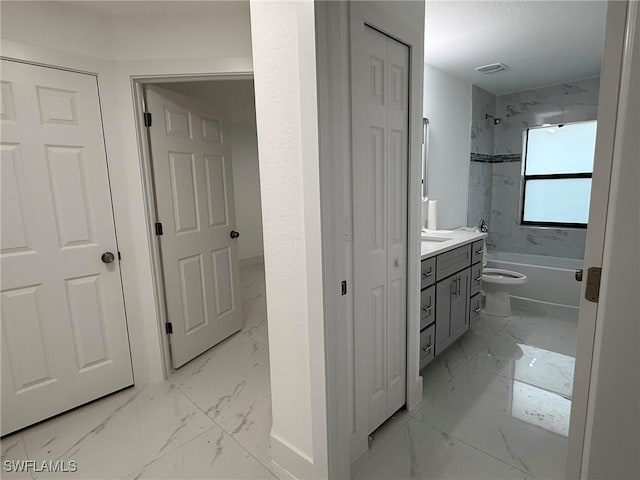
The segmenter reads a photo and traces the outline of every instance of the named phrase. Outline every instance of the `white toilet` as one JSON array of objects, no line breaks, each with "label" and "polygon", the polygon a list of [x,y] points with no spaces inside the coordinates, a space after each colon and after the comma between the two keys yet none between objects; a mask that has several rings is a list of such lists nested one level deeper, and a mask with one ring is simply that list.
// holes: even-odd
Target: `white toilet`
[{"label": "white toilet", "polygon": [[485,302],[484,313],[489,315],[502,317],[511,316],[510,293],[513,288],[527,283],[527,279],[526,275],[516,272],[508,270],[493,268],[484,268],[482,278],[482,289],[486,295]]}]

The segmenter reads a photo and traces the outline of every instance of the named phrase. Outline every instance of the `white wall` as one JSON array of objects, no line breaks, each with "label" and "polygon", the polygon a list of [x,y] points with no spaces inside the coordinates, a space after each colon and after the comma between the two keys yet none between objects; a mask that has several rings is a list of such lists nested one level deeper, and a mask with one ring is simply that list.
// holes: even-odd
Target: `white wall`
[{"label": "white wall", "polygon": [[429,200],[438,200],[438,229],[448,229],[466,226],[467,220],[469,185],[469,164],[471,117],[471,85],[425,63],[424,78],[424,114],[429,120],[429,147],[427,180]]},{"label": "white wall", "polygon": [[[246,2],[13,2],[2,2],[2,54],[14,58],[96,73],[98,77],[119,247],[124,259],[121,265],[136,385],[163,379],[161,311],[156,300],[151,250],[155,237],[151,234],[143,190],[146,179],[141,168],[132,80],[181,75],[246,74],[253,73],[250,24]],[[258,102],[262,107],[260,149],[271,153],[259,171],[267,190],[261,194],[266,222],[265,245],[274,251],[266,260],[272,379],[273,457],[301,478],[326,476],[326,443],[320,229],[313,2],[256,5],[252,23],[257,32],[255,53],[260,67]]]},{"label": "white wall", "polygon": [[184,82],[163,84],[164,87],[198,98],[205,99],[213,103],[227,107],[229,114],[229,123],[227,130],[231,143],[236,223],[236,230],[240,232],[238,240],[238,253],[240,260],[263,255],[262,222],[258,152],[253,79],[238,80],[222,80],[211,82]]},{"label": "white wall", "polygon": [[[161,328],[161,313],[155,292],[150,246],[156,240],[150,233],[151,220],[144,209],[143,180],[132,91],[132,76],[151,77],[165,75],[228,73],[250,73],[252,68],[248,3],[227,4],[214,2],[199,2],[186,9],[185,2],[16,2],[4,1],[0,4],[1,16],[2,54],[8,57],[96,73],[98,79],[119,249],[124,257],[121,266],[135,381],[139,384],[164,379],[161,342],[165,336]],[[233,29],[236,36],[245,40],[230,44],[218,33]]]},{"label": "white wall", "polygon": [[317,104],[315,60],[315,36],[313,1],[285,2],[264,2],[257,0],[251,2],[251,23],[253,43],[254,75],[264,229],[265,262],[273,415],[271,435],[271,455],[275,463],[298,478],[327,477],[326,411],[321,244]]}]

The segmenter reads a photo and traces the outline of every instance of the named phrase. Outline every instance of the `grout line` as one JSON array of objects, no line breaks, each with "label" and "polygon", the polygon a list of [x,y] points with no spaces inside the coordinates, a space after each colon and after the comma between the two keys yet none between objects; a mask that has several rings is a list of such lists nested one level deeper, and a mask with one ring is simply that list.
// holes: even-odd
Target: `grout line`
[{"label": "grout line", "polygon": [[[278,477],[268,468],[269,467],[249,451],[242,445],[229,433],[220,425],[234,416],[227,417],[224,421],[220,423],[213,419],[193,400],[184,392],[180,391],[181,394],[199,410],[206,416],[208,420],[212,422],[213,426],[204,432],[178,447],[181,447],[194,440],[203,434],[208,432],[216,427],[240,447],[245,452],[271,473],[277,480]],[[269,394],[259,399],[255,402],[240,411],[250,408],[271,395],[270,391]],[[163,455],[153,460],[154,461],[165,456]],[[175,449],[170,450],[174,451]]]},{"label": "grout line", "polygon": [[488,452],[487,452],[476,446],[455,436],[448,433],[434,426],[421,421],[422,424],[439,432],[479,452],[496,460],[504,465],[517,470],[535,479],[539,479],[540,478],[529,472],[527,472],[516,466]]}]

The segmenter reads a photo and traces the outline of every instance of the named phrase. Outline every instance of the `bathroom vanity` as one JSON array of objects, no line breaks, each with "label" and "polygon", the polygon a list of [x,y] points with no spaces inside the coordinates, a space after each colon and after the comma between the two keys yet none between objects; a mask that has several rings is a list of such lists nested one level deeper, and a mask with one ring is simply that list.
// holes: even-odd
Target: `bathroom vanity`
[{"label": "bathroom vanity", "polygon": [[461,230],[435,231],[422,235],[421,250],[421,298],[420,321],[420,369],[424,367],[452,343],[465,333],[478,317],[481,306],[480,290],[482,275],[482,264],[485,233]]}]

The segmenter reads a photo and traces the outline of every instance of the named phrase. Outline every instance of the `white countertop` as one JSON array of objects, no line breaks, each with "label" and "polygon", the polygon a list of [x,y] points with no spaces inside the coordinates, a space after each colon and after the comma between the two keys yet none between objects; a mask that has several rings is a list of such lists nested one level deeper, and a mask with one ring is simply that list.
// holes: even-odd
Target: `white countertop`
[{"label": "white countertop", "polygon": [[423,260],[448,251],[458,247],[487,237],[487,233],[475,231],[461,230],[423,230],[421,237],[427,236],[437,238],[444,238],[449,239],[444,241],[431,241],[422,239],[421,244],[421,260]]}]

